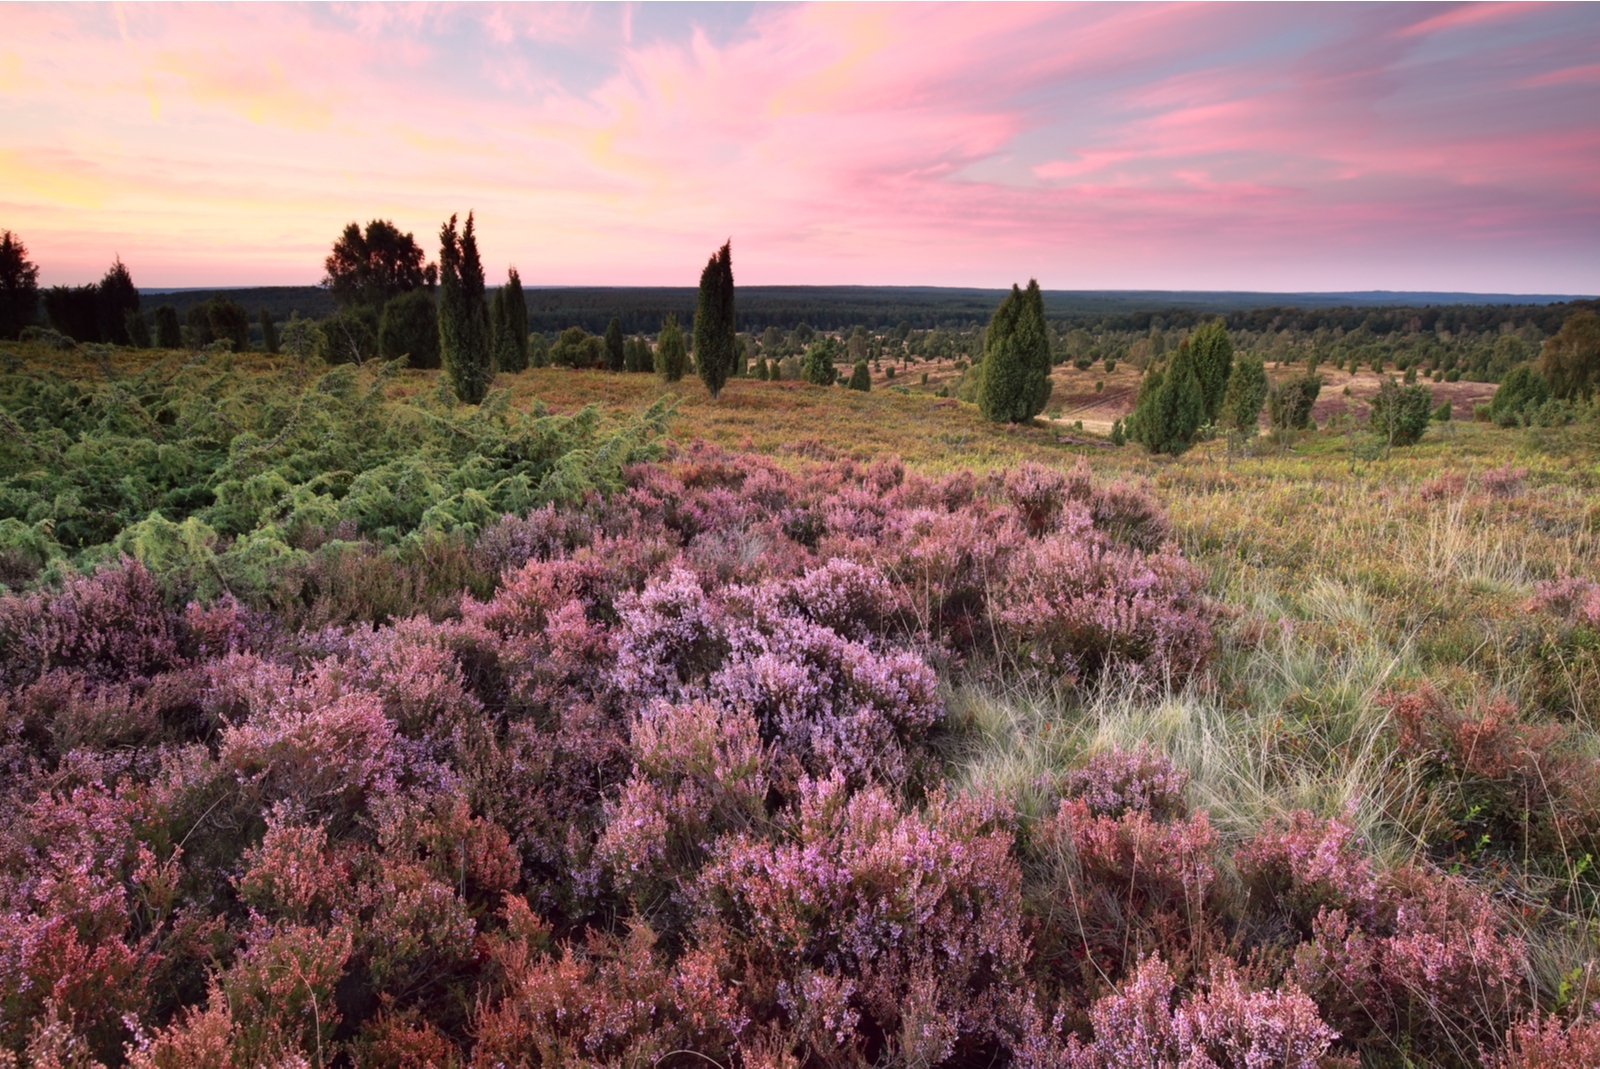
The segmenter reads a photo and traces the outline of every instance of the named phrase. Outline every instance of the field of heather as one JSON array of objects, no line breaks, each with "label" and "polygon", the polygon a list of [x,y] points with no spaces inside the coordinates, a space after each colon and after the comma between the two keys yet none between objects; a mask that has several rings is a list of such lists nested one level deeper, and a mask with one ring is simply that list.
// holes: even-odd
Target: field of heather
[{"label": "field of heather", "polygon": [[1057,369],[1052,421],[1000,426],[929,384],[867,392],[737,378],[713,401],[697,382],[550,368],[498,376],[482,406],[459,406],[438,373],[244,354],[87,349],[69,354],[23,344],[0,385],[0,956],[0,1064],[103,1066],[993,1066],[1532,1067],[1600,1063],[1600,477],[1594,421],[1514,429],[1464,419],[1494,387],[1454,382],[1457,417],[1384,459],[1354,428],[1376,375],[1331,373],[1314,430],[1160,458],[1097,436],[1131,407],[1139,372]]}]

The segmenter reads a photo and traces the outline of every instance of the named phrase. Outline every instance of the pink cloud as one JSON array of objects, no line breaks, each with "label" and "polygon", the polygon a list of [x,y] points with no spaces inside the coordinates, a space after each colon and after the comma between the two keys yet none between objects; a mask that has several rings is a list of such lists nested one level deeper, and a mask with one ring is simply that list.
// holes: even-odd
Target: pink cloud
[{"label": "pink cloud", "polygon": [[1036,273],[1047,286],[1377,287],[1600,291],[1600,134],[1594,121],[1600,17],[1582,6],[1483,5],[1438,9],[1005,4],[757,7],[742,24],[661,25],[668,10],[574,6],[126,7],[12,7],[0,56],[0,224],[22,232],[53,282],[96,277],[117,250],[145,283],[313,281],[325,246],[346,220],[386,216],[430,241],[442,217],[475,208],[490,264],[516,263],[530,283],[688,284],[707,251],[732,233],[742,281],[1000,284]]}]

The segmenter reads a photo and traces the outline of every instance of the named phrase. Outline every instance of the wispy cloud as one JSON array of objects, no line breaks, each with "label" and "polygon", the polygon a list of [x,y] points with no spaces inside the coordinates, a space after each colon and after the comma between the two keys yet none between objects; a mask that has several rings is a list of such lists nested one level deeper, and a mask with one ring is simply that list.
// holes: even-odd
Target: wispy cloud
[{"label": "wispy cloud", "polygon": [[11,6],[0,59],[0,224],[23,233],[50,282],[94,278],[118,251],[145,285],[312,281],[330,240],[347,220],[388,217],[428,242],[450,212],[476,209],[490,265],[516,264],[530,283],[688,284],[707,251],[732,234],[742,282],[1002,284],[1034,274],[1051,287],[1450,288],[1521,291],[1600,291],[1600,13],[1591,5],[1199,6],[1195,5],[399,6],[139,6]]}]

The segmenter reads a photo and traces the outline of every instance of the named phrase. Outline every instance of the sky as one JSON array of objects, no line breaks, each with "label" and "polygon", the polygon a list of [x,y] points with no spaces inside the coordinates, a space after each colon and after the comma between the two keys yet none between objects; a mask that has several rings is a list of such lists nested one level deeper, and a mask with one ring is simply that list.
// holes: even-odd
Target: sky
[{"label": "sky", "polygon": [[315,5],[5,4],[0,42],[0,225],[22,237],[46,285],[91,282],[119,255],[142,287],[315,284],[331,244],[349,220],[391,219],[436,258],[440,224],[473,210],[491,286],[515,265],[525,285],[694,285],[706,258],[727,238],[740,284],[1007,286],[1036,277],[1046,289],[1438,290],[1508,293],[1600,294],[1600,4],[1148,5]]}]

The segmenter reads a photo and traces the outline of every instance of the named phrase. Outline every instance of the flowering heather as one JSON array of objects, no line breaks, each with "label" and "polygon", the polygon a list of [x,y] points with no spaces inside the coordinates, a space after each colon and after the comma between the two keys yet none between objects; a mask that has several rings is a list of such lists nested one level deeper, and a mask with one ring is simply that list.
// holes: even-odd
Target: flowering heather
[{"label": "flowering heather", "polygon": [[769,842],[742,835],[726,840],[699,880],[704,930],[721,942],[743,981],[740,998],[754,1019],[777,1019],[812,1058],[873,1061],[896,1052],[908,1009],[922,1022],[935,1014],[948,1023],[937,1061],[1002,1037],[1008,1029],[1028,956],[1020,915],[1020,872],[1009,854],[1008,812],[989,801],[934,795],[924,813],[906,813],[877,787],[850,794],[842,777],[802,782],[798,811],[786,835]]},{"label": "flowering heather", "polygon": [[[1324,1067],[1400,1035],[1421,1058],[1500,1057],[1509,1069],[1588,1049],[1588,1025],[1530,1018],[1523,949],[1488,898],[1431,869],[1379,870],[1346,824],[1298,814],[1241,844],[1223,844],[1208,814],[1190,809],[1188,775],[1153,747],[1110,748],[1044,777],[1053,813],[1027,821],[994,795],[951,791],[944,774],[964,738],[945,701],[966,686],[1021,682],[1064,695],[1119,681],[1208,683],[1220,615],[1147,486],[1095,483],[1086,464],[935,477],[809,444],[794,464],[690,442],[656,465],[604,462],[606,494],[576,483],[508,516],[465,491],[436,506],[450,517],[390,552],[360,539],[394,507],[369,477],[351,514],[294,520],[281,569],[183,606],[195,586],[129,561],[0,604],[0,1064],[118,1067],[618,1065],[783,1067],[897,1065]],[[1522,825],[1532,840],[1584,842],[1600,824],[1580,755],[1565,737],[1496,704],[1463,712],[1419,692],[1389,705],[1400,756],[1435,774],[1464,827],[1538,806]],[[1564,579],[1535,593],[1535,610],[1573,620],[1593,590]]]},{"label": "flowering heather", "polygon": [[1059,1064],[1077,1069],[1319,1069],[1337,1033],[1320,1018],[1315,1002],[1291,984],[1283,990],[1246,990],[1231,967],[1217,970],[1199,992],[1178,1001],[1172,974],[1161,958],[1153,956],[1141,963],[1123,989],[1097,1000],[1090,1012],[1092,1038],[1086,1043],[1072,1036]]},{"label": "flowering heather", "polygon": [[1108,750],[1092,755],[1083,767],[1070,773],[1067,779],[1067,791],[1071,796],[1082,799],[1094,816],[1118,817],[1130,811],[1144,812],[1156,819],[1180,818],[1189,815],[1185,792],[1189,779],[1187,771],[1177,768],[1165,757],[1143,745],[1129,752],[1114,746]]},{"label": "flowering heather", "polygon": [[1508,462],[1500,467],[1485,471],[1480,478],[1484,490],[1491,498],[1506,499],[1518,497],[1523,494],[1528,471],[1527,467],[1514,467]]},{"label": "flowering heather", "polygon": [[1375,906],[1377,887],[1371,864],[1359,850],[1349,823],[1336,818],[1321,822],[1304,810],[1293,812],[1287,824],[1270,826],[1234,853],[1234,864],[1256,909],[1278,911],[1303,935],[1309,936],[1314,922],[1324,908],[1369,915]]},{"label": "flowering heather", "polygon": [[1529,611],[1550,613],[1568,623],[1582,623],[1592,628],[1600,629],[1600,584],[1582,577],[1566,575],[1538,584],[1527,605]]}]

